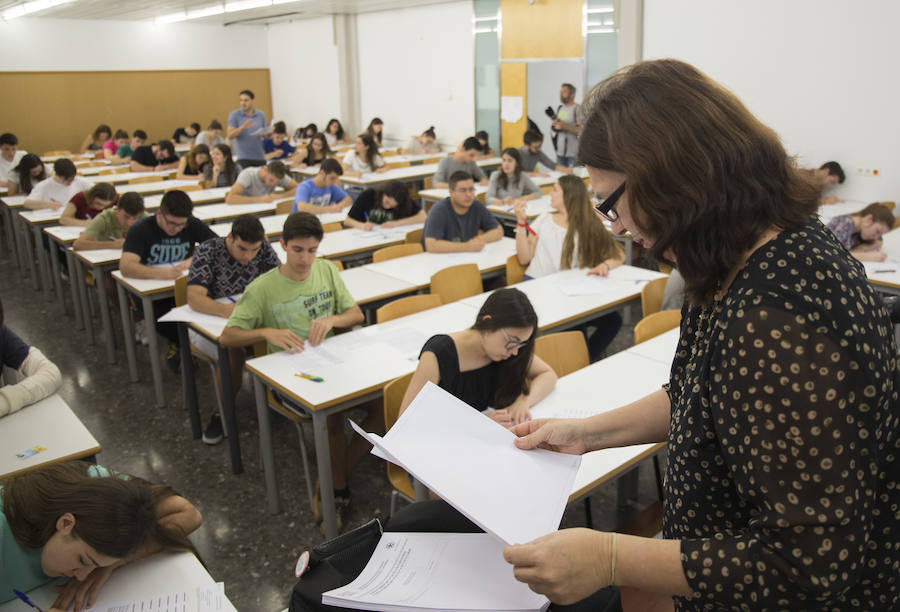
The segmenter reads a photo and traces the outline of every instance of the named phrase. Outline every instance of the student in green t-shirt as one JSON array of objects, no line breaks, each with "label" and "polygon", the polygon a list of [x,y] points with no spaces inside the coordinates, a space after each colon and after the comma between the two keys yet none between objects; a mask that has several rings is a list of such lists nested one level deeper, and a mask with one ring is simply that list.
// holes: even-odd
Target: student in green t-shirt
[{"label": "student in green t-shirt", "polygon": [[73,244],[74,250],[89,250],[111,248],[122,248],[125,235],[130,227],[138,220],[147,215],[143,198],[138,192],[128,192],[121,195],[116,205],[102,212],[89,223]]},{"label": "student in green t-shirt", "polygon": [[[327,260],[315,258],[324,233],[322,225],[317,216],[299,211],[288,216],[283,228],[281,244],[286,253],[286,263],[261,275],[247,286],[239,302],[235,307],[219,340],[221,346],[230,347],[247,346],[265,339],[269,352],[282,351],[300,352],[307,346],[317,346],[336,328],[349,328],[364,321],[364,316],[347,289],[336,267]],[[328,421],[335,498],[339,527],[350,500],[347,478],[352,470],[372,447],[357,435],[348,447],[339,415],[332,415]],[[363,427],[368,431],[384,430],[380,406],[371,405]],[[315,507],[317,520],[321,520],[318,488]]]}]

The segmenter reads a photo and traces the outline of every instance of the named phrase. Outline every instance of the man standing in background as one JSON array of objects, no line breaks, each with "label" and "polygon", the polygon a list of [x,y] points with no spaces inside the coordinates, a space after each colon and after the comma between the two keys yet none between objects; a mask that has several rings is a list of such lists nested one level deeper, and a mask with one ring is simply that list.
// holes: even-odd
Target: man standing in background
[{"label": "man standing in background", "polygon": [[578,136],[583,118],[581,105],[574,103],[576,87],[568,82],[561,85],[560,96],[561,105],[557,108],[556,117],[552,122],[552,127],[557,133],[556,144],[557,164],[572,168],[575,164],[575,158],[578,141]]},{"label": "man standing in background", "polygon": [[265,165],[266,161],[262,143],[266,128],[266,118],[264,113],[254,108],[254,93],[249,90],[242,90],[239,95],[240,108],[231,112],[228,119],[227,138],[235,141],[235,154],[236,162],[240,169]]}]

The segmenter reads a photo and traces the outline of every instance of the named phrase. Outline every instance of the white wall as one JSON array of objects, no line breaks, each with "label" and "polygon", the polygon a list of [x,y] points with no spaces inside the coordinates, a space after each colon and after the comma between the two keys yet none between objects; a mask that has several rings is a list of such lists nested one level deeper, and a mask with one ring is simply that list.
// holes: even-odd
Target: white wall
[{"label": "white wall", "polygon": [[[896,58],[900,56],[900,42],[895,31],[900,18],[900,3],[890,0],[871,0],[849,3],[844,0],[760,0],[753,2],[724,2],[720,0],[644,0],[644,59],[672,57],[688,61],[733,90],[760,119],[778,132],[789,152],[799,155],[802,166],[817,166],[831,159],[839,161],[847,173],[847,181],[834,192],[846,199],[867,201],[900,199],[900,148],[897,144],[900,122],[897,104],[900,99],[900,83],[896,78]],[[857,175],[857,167],[880,169],[877,178]]]},{"label": "white wall", "polygon": [[189,23],[156,25],[149,21],[134,22],[122,21],[66,20],[42,18],[20,18],[8,22],[0,21],[0,38],[3,42],[3,52],[0,56],[0,70],[11,71],[56,70],[152,70],[187,69],[265,68],[269,65],[265,27],[205,25]]},{"label": "white wall", "polygon": [[337,48],[333,36],[332,17],[319,18],[274,24],[268,27],[267,43],[273,104],[274,119],[286,121],[290,135],[300,125],[315,123],[322,131],[330,118],[339,115],[340,103],[340,85]]},{"label": "white wall", "polygon": [[464,138],[474,134],[474,42],[472,30],[472,0],[463,0],[424,7],[360,14],[357,18],[359,49],[361,108],[363,127],[376,115],[385,122],[385,137],[404,141],[434,124],[439,142],[446,147],[454,147]]}]

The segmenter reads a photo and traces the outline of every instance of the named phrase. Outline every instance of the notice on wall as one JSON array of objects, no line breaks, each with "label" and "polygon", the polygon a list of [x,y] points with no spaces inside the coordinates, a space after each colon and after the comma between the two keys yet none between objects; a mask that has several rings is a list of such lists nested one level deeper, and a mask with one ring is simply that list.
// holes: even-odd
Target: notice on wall
[{"label": "notice on wall", "polygon": [[501,96],[501,120],[510,123],[515,123],[521,120],[523,113],[523,97],[519,96]]}]

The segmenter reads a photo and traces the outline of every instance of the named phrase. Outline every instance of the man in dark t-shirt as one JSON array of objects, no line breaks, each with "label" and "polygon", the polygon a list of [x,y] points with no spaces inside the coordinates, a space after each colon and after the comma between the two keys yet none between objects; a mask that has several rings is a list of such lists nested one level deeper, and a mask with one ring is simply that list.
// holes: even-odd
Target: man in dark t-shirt
[{"label": "man in dark t-shirt", "polygon": [[500,240],[504,234],[498,222],[482,203],[475,199],[475,190],[473,178],[463,171],[457,171],[450,176],[449,183],[450,196],[434,205],[426,218],[422,239],[424,248],[427,252],[443,253],[450,252],[474,252],[481,251],[486,243]]},{"label": "man in dark t-shirt", "polygon": [[174,146],[171,141],[166,140],[162,140],[157,143],[149,145],[144,145],[136,148],[132,154],[130,164],[132,172],[141,172],[160,171],[177,168],[179,163],[179,159],[175,153]]}]

